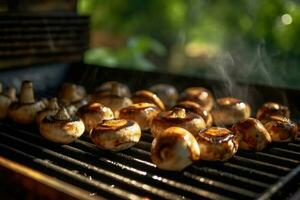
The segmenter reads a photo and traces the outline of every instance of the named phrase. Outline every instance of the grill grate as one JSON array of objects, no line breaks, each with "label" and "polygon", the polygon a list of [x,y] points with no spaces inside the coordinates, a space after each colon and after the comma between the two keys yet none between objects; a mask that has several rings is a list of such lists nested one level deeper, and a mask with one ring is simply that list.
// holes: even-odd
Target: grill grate
[{"label": "grill grate", "polygon": [[285,194],[283,188],[297,176],[300,170],[299,164],[300,160],[300,143],[299,139],[292,143],[275,145],[264,151],[255,153],[241,151],[228,162],[223,163],[199,162],[187,168],[182,172],[168,172],[157,169],[150,159],[150,151],[152,136],[148,133],[144,133],[140,142],[130,149],[116,153],[100,150],[85,137],[69,145],[62,145],[54,144],[43,139],[34,127],[23,127],[3,121],[0,125],[0,154],[21,163],[86,190],[94,197],[100,196],[106,198],[139,199],[143,197],[154,199],[265,199]]}]

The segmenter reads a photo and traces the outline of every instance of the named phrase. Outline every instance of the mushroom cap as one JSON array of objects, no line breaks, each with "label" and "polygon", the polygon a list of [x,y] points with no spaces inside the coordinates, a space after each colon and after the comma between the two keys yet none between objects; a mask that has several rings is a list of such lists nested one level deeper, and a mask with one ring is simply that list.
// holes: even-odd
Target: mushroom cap
[{"label": "mushroom cap", "polygon": [[249,105],[241,100],[236,98],[228,97],[223,97],[225,98],[221,98],[217,99],[217,103],[215,107],[211,110],[211,112],[213,119],[214,124],[218,126],[226,126],[231,125],[239,121],[249,118],[251,114],[251,109]]},{"label": "mushroom cap", "polygon": [[290,118],[290,112],[287,106],[282,105],[278,103],[272,102],[268,102],[264,104],[263,105],[263,106],[258,109],[256,116],[257,119],[262,120],[270,118],[270,116],[276,115],[277,116],[281,116],[285,117]]},{"label": "mushroom cap", "polygon": [[58,93],[58,95],[59,101],[60,101],[65,104],[73,103],[79,101],[85,97],[86,96],[86,92],[83,86],[78,85],[71,83],[64,83],[61,87]]},{"label": "mushroom cap", "polygon": [[127,107],[120,110],[120,112],[119,117],[123,119],[132,120],[137,122],[143,131],[148,130],[153,119],[160,111],[160,110],[156,105],[148,103],[136,103],[138,104],[133,104]]},{"label": "mushroom cap", "polygon": [[159,97],[155,94],[149,91],[145,90],[142,90],[135,92],[132,98],[133,103],[151,103],[155,105],[162,110],[165,110],[165,107],[163,103]]},{"label": "mushroom cap", "polygon": [[264,149],[270,142],[271,144],[271,137],[270,135],[263,125],[259,120],[252,118],[248,118],[233,125],[232,130],[235,135],[236,135],[239,142],[239,148],[245,150],[249,150],[260,151]]},{"label": "mushroom cap", "polygon": [[170,127],[158,135],[154,139],[152,143],[151,150],[151,158],[154,164],[159,168],[165,170],[176,171],[180,171],[191,164],[195,161],[199,160],[200,156],[200,149],[198,144],[195,138],[191,133],[184,129],[179,127]]},{"label": "mushroom cap", "polygon": [[131,97],[131,93],[129,87],[126,85],[122,83],[115,81],[109,81],[102,84],[98,87],[95,89],[95,93],[100,93],[106,95],[112,94],[115,92],[112,90],[118,90],[118,92],[119,96],[124,97],[130,98]]},{"label": "mushroom cap", "polygon": [[0,94],[0,120],[6,118],[10,104],[14,101],[13,100],[7,96],[2,94]]},{"label": "mushroom cap", "polygon": [[153,118],[151,126],[151,132],[154,137],[165,130],[166,129],[170,127],[179,127],[183,128],[187,130],[194,135],[195,135],[201,130],[205,128],[206,128],[206,124],[202,117],[194,113],[190,113],[185,111],[185,109],[177,108],[172,109],[174,110],[160,112],[157,116]]},{"label": "mushroom cap", "polygon": [[229,159],[237,152],[238,148],[238,143],[237,139],[229,129],[218,127],[210,127],[212,128],[205,129],[201,131],[195,136],[201,150],[201,159],[205,160],[216,161],[225,161]]},{"label": "mushroom cap", "polygon": [[201,87],[191,87],[184,90],[179,99],[179,103],[181,101],[192,101],[197,103],[203,108],[206,110],[210,111],[212,108],[214,104],[214,98],[212,94],[208,89]]},{"label": "mushroom cap", "polygon": [[115,151],[119,151],[127,149],[139,142],[141,135],[141,130],[139,126],[136,122],[122,119],[115,119],[111,120],[107,120],[100,124],[99,124],[92,130],[90,135],[91,139],[99,148],[107,150]]},{"label": "mushroom cap", "polygon": [[48,100],[48,104],[46,109],[38,112],[36,118],[36,123],[39,124],[41,123],[43,119],[49,115],[53,116],[56,115],[59,110],[59,106],[57,102],[57,98],[52,98],[49,102]]},{"label": "mushroom cap", "polygon": [[176,102],[178,98],[178,94],[177,90],[174,86],[167,84],[157,84],[150,87],[149,90],[157,95],[162,101],[167,108],[170,108],[175,105]]}]

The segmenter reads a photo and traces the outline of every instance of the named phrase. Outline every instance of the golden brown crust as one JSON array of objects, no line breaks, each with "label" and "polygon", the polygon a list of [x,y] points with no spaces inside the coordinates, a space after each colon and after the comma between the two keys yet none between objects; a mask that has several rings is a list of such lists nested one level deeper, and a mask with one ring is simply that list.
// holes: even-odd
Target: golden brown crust
[{"label": "golden brown crust", "polygon": [[105,120],[100,124],[99,124],[94,128],[94,132],[101,131],[101,132],[112,131],[116,131],[133,125],[133,121],[131,121],[123,119],[114,119],[110,120]]},{"label": "golden brown crust", "polygon": [[159,97],[155,94],[149,91],[145,90],[142,90],[135,92],[132,98],[132,101],[135,103],[150,103],[154,104],[159,108],[162,110],[165,110],[165,107],[163,103]]},{"label": "golden brown crust", "polygon": [[278,103],[272,102],[267,102],[262,107],[261,106],[257,112],[256,117],[256,118],[260,120],[269,119],[271,116],[276,115],[285,117],[289,118],[290,116],[290,112],[287,106],[282,105]]}]

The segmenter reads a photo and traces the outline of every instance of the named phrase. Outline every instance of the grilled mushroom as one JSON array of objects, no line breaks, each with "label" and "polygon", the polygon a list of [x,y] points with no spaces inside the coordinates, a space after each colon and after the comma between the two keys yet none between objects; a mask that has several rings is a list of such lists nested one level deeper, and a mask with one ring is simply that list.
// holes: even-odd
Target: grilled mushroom
[{"label": "grilled mushroom", "polygon": [[57,98],[52,98],[48,104],[46,109],[38,112],[36,118],[36,123],[39,124],[40,124],[45,117],[49,115],[53,116],[58,112],[59,108],[59,106],[57,102]]},{"label": "grilled mushroom", "polygon": [[238,142],[236,137],[234,136],[232,132],[225,128],[217,127],[213,127],[206,129],[199,132],[197,136],[195,136],[198,143],[200,147],[201,153],[201,160],[218,161],[225,161],[229,159],[237,152],[238,148]]},{"label": "grilled mushroom", "polygon": [[217,99],[217,103],[215,107],[212,109],[211,113],[213,117],[213,121],[215,125],[220,126],[226,126],[231,125],[239,121],[249,118],[251,114],[251,110],[249,104],[246,103],[238,99],[230,97],[223,97],[225,98],[221,98]]},{"label": "grilled mushroom", "polygon": [[269,133],[272,139],[272,141],[277,142],[287,142],[292,141],[296,138],[298,130],[298,126],[293,122],[289,119],[285,117],[281,116],[269,116],[269,119],[261,121],[266,129]]},{"label": "grilled mushroom", "polygon": [[9,107],[11,103],[17,100],[16,95],[16,90],[14,88],[10,87],[6,93],[3,93],[2,90],[2,85],[0,82],[0,120],[1,120],[7,117]]},{"label": "grilled mushroom", "polygon": [[123,97],[127,97],[129,98],[131,97],[131,93],[129,87],[126,85],[122,83],[120,83],[116,81],[109,81],[104,83],[95,89],[95,93],[102,94],[102,95],[105,94],[105,95],[109,94],[113,94],[114,90],[118,89],[119,95],[119,96]]},{"label": "grilled mushroom", "polygon": [[119,117],[123,119],[132,120],[137,122],[143,131],[148,130],[153,119],[160,111],[160,110],[156,105],[148,103],[138,103],[136,104],[132,104],[131,106],[124,108],[120,110],[120,115]]},{"label": "grilled mushroom", "polygon": [[184,101],[180,102],[176,105],[174,107],[182,108],[189,112],[195,113],[201,116],[204,120],[207,128],[211,127],[213,122],[212,116],[210,112],[204,109],[198,104],[194,102],[190,101]]},{"label": "grilled mushroom", "polygon": [[59,143],[66,144],[73,142],[83,134],[85,128],[83,123],[80,119],[75,116],[71,118],[67,111],[63,106],[57,113],[55,116],[49,115],[43,119],[39,126],[39,129],[42,136],[47,139],[53,142]]},{"label": "grilled mushroom", "polygon": [[160,112],[152,121],[151,128],[151,132],[154,137],[155,137],[166,129],[170,127],[179,127],[183,128],[187,130],[194,135],[195,135],[202,129],[206,128],[206,126],[205,122],[202,117],[196,114],[187,112],[186,113],[185,109],[179,108],[175,108],[169,111]]},{"label": "grilled mushroom", "polygon": [[89,133],[93,128],[97,126],[97,124],[101,123],[105,120],[109,120],[114,118],[113,112],[112,112],[110,108],[106,107],[101,104],[97,103],[91,103],[82,107],[78,110],[77,115],[81,118],[84,123],[85,127],[85,131]]},{"label": "grilled mushroom", "polygon": [[58,100],[64,105],[68,105],[77,102],[81,100],[86,96],[86,92],[83,86],[78,85],[71,83],[64,83],[60,89],[58,93]]},{"label": "grilled mushroom", "polygon": [[187,88],[182,94],[179,99],[179,103],[181,101],[192,101],[197,103],[206,110],[210,111],[212,108],[214,104],[214,99],[212,93],[208,90],[202,87],[189,87],[191,88]]},{"label": "grilled mushroom", "polygon": [[248,118],[248,119],[238,122],[237,123],[233,125],[232,130],[235,135],[236,135],[239,142],[239,148],[245,150],[249,150],[260,151],[264,149],[270,142],[271,144],[271,137],[270,135],[263,125],[259,120],[251,118]]},{"label": "grilled mushroom", "polygon": [[23,81],[22,84],[21,89],[20,98],[19,102],[15,102],[10,105],[8,112],[9,117],[14,121],[21,124],[30,124],[34,122],[37,114],[40,111],[46,108],[44,101],[35,101],[33,87],[32,82],[28,81]]},{"label": "grilled mushroom", "polygon": [[156,94],[161,100],[166,107],[168,109],[169,109],[173,106],[174,106],[178,98],[178,94],[177,90],[174,86],[167,84],[157,84],[150,87],[149,90]]},{"label": "grilled mushroom", "polygon": [[269,117],[274,115],[281,116],[288,118],[290,117],[290,112],[287,106],[282,105],[277,103],[271,102],[266,102],[257,112],[257,116],[256,114],[257,119],[262,120],[271,118]]},{"label": "grilled mushroom", "polygon": [[163,103],[159,97],[155,94],[149,91],[145,90],[141,90],[136,92],[135,92],[132,98],[133,103],[151,103],[157,106],[159,109],[164,110],[165,110],[165,107]]},{"label": "grilled mushroom", "polygon": [[115,119],[111,120],[107,120],[102,123],[97,125],[91,132],[90,137],[91,135],[91,140],[100,148],[102,149],[114,151],[118,151],[130,148],[132,146],[138,142],[141,136],[141,130],[139,126],[136,122],[122,119]]},{"label": "grilled mushroom", "polygon": [[154,164],[159,168],[165,170],[176,171],[180,171],[191,164],[195,161],[199,160],[200,156],[200,149],[198,144],[195,138],[191,133],[184,129],[179,127],[170,127],[161,133],[153,140],[151,150],[151,158]]}]

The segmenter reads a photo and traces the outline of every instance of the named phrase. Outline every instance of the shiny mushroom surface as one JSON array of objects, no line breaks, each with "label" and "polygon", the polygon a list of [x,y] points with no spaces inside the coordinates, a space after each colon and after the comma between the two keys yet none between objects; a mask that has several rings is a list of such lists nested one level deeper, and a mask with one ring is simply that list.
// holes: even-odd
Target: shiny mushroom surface
[{"label": "shiny mushroom surface", "polygon": [[135,92],[132,98],[133,103],[151,103],[155,105],[160,109],[163,111],[164,109],[165,111],[165,106],[164,104],[158,96],[152,92],[147,90],[141,90],[136,92]]},{"label": "shiny mushroom surface", "polygon": [[195,136],[200,148],[201,152],[201,160],[216,161],[225,161],[229,159],[237,152],[238,148],[238,141],[237,139],[231,131],[225,128],[217,127],[210,127],[212,128],[205,129],[201,131]]},{"label": "shiny mushroom surface", "polygon": [[137,104],[133,104],[128,107],[124,108],[120,110],[119,118],[136,121],[138,123],[142,130],[143,131],[150,129],[150,125],[153,119],[160,111],[160,110],[156,105],[148,103],[135,103]]},{"label": "shiny mushroom surface", "polygon": [[36,123],[39,124],[43,121],[44,118],[50,115],[53,116],[59,111],[59,106],[57,102],[57,98],[52,98],[49,102],[45,110],[39,111],[37,114],[36,119]]},{"label": "shiny mushroom surface", "polygon": [[173,110],[160,112],[155,118],[153,118],[151,126],[151,132],[154,137],[155,137],[166,129],[170,127],[179,127],[183,128],[187,130],[194,135],[195,135],[201,130],[205,128],[206,128],[206,124],[202,117],[194,113],[186,112],[186,110],[182,108],[174,108]]},{"label": "shiny mushroom surface", "polygon": [[276,115],[278,116],[282,116],[288,118],[290,118],[290,112],[287,106],[282,105],[278,103],[272,102],[268,102],[262,105],[258,110],[256,116],[257,119],[261,120],[268,119],[272,116]]},{"label": "shiny mushroom surface", "polygon": [[102,84],[98,87],[95,89],[95,93],[99,93],[107,95],[108,94],[112,94],[114,90],[118,89],[119,93],[119,96],[123,97],[127,97],[129,98],[131,97],[131,93],[129,87],[126,85],[122,83],[115,81],[109,81]]},{"label": "shiny mushroom surface", "polygon": [[177,89],[173,86],[168,84],[157,84],[150,87],[149,90],[157,95],[161,100],[164,104],[167,109],[169,109],[176,104],[176,102],[178,98],[178,93]]},{"label": "shiny mushroom surface", "polygon": [[11,103],[16,101],[17,100],[16,96],[16,92],[15,88],[10,87],[5,94],[2,90],[2,85],[0,82],[0,120],[1,120],[7,117],[9,107]]},{"label": "shiny mushroom surface", "polygon": [[245,150],[260,151],[264,149],[272,140],[270,135],[266,129],[260,121],[256,119],[252,118],[248,118],[233,125],[232,129],[231,129],[237,138],[239,142],[239,148]]},{"label": "shiny mushroom surface", "polygon": [[212,117],[213,117],[213,121],[216,126],[227,126],[232,125],[237,122],[245,119],[249,118],[251,114],[251,110],[250,105],[246,103],[239,99],[230,97],[223,97],[225,98],[221,98],[217,99],[217,102],[215,106],[211,111]]},{"label": "shiny mushroom surface", "polygon": [[199,160],[200,156],[200,149],[198,144],[194,136],[188,131],[182,128],[178,127],[170,127],[155,137],[152,143],[151,150],[151,158],[154,164],[159,168],[164,170],[175,171],[180,171],[187,167],[195,161]]},{"label": "shiny mushroom surface", "polygon": [[92,129],[90,136],[91,140],[100,148],[105,150],[118,151],[124,150],[129,148],[135,144],[139,142],[141,135],[141,130],[139,126],[136,122],[123,119],[114,119],[110,120],[107,120],[102,123],[97,125],[94,129]]}]

